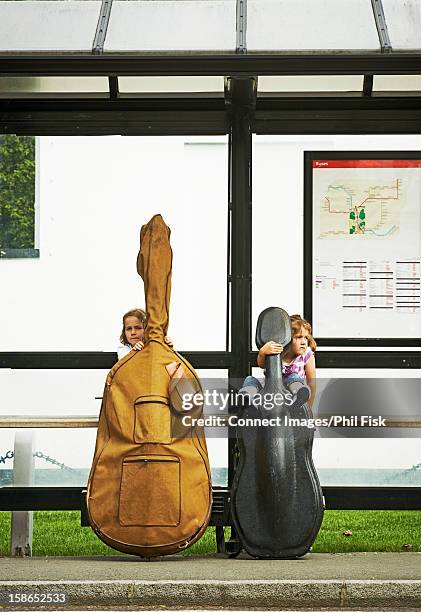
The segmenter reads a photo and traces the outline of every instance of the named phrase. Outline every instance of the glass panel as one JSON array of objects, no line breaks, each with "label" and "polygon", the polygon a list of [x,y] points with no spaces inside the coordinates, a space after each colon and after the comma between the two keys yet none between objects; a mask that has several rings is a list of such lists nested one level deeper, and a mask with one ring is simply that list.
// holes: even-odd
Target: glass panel
[{"label": "glass panel", "polygon": [[[66,417],[82,415],[98,418],[103,388],[107,372],[100,370],[13,370],[0,370],[0,394],[1,416],[51,416]],[[58,485],[67,485],[84,486],[87,480],[95,446],[96,428],[80,428],[37,428],[24,430],[33,433],[36,456],[35,465],[34,484],[47,486]],[[212,478],[214,486],[227,486],[228,442],[225,430],[221,430],[220,437],[212,437],[209,433],[207,440],[208,452],[212,470]],[[0,428],[0,487],[13,483],[13,453],[16,429]],[[202,382],[203,390],[227,389],[227,370],[197,370]],[[27,397],[20,392],[22,388],[31,389],[31,404],[27,403]],[[216,413],[210,406],[209,413]]]},{"label": "glass panel", "polygon": [[[226,288],[227,182],[227,145],[224,137],[202,139],[175,137],[87,137],[40,137],[39,174],[40,205],[43,212],[40,225],[40,248],[42,257],[35,262],[2,261],[2,292],[9,297],[3,302],[0,329],[3,351],[81,351],[92,350],[116,351],[121,331],[121,316],[128,310],[144,303],[143,283],[136,271],[140,227],[159,211],[172,230],[171,241],[174,257],[169,333],[179,350],[225,350]],[[27,320],[28,294],[31,298],[30,331],[16,334],[15,321]]]},{"label": "glass panel", "polygon": [[173,0],[156,0],[152,2],[145,0],[114,0],[104,50],[109,52],[120,51],[132,51],[136,50],[154,52],[162,50],[167,51],[203,51],[207,50],[234,51],[236,46],[236,5],[235,0]]},{"label": "glass panel", "polygon": [[[269,137],[255,136],[253,140],[253,246],[252,335],[253,343],[255,327],[259,313],[265,308],[271,305],[279,305],[292,314],[297,313],[303,314],[303,252],[304,248],[303,229],[303,151],[342,150],[421,150],[421,136],[389,135],[365,136],[358,135],[330,136],[275,136]],[[390,337],[394,334],[398,337],[401,330],[396,325],[393,329],[387,328],[384,333]],[[315,327],[314,336],[320,336],[319,330]],[[310,284],[311,278],[304,281]]]},{"label": "glass panel", "polygon": [[[421,486],[420,430],[400,428],[401,436],[384,438],[368,437],[349,437],[350,428],[345,436],[339,435],[335,438],[326,437],[327,428],[316,428],[313,449],[313,459],[322,485],[379,486]],[[338,370],[318,369],[318,389],[320,390],[327,381],[327,376],[356,378],[373,377],[389,379],[397,377],[397,370]],[[410,371],[399,371],[399,378],[414,378],[420,375],[419,369]],[[263,371],[259,368],[253,368],[252,374],[260,380],[264,380]],[[317,417],[317,402],[313,407],[313,415]],[[410,407],[409,413],[420,412]]]},{"label": "glass panel", "polygon": [[259,76],[258,81],[258,93],[273,92],[331,92],[362,91],[363,87],[363,75],[354,76],[342,75],[337,76],[290,76],[286,77],[280,76]]},{"label": "glass panel", "polygon": [[322,485],[339,486],[421,486],[420,451],[420,438],[381,439],[377,440],[371,438],[363,439],[359,438],[349,439],[328,439],[315,436],[313,451],[313,458]]},{"label": "glass panel", "polygon": [[[18,370],[0,369],[0,404],[1,408],[0,416],[10,415],[21,416],[61,416],[65,415],[80,416],[98,416],[107,370],[48,370],[24,369]],[[29,403],[27,393],[22,393],[22,389],[31,389],[31,400]]]},{"label": "glass panel", "polygon": [[394,51],[408,51],[421,49],[421,8],[419,0],[383,0],[383,5],[387,27],[392,47]]},{"label": "glass panel", "polygon": [[338,51],[347,50],[355,52],[379,50],[379,41],[370,0],[348,0],[342,3],[335,0],[314,1],[302,0],[249,0],[247,7],[247,51]]},{"label": "glass panel", "polygon": [[[253,137],[253,211],[252,310],[252,340],[255,348],[255,330],[259,313],[270,305],[278,305],[295,314],[302,311],[302,276],[301,272],[303,264],[302,243],[303,212],[302,195],[302,149],[289,139],[281,143],[279,138],[268,141],[259,137]],[[289,269],[286,276],[284,266]]]},{"label": "glass panel", "polygon": [[[86,486],[95,446],[96,428],[82,429],[55,429],[27,429],[33,436],[35,459],[32,485],[40,486]],[[6,458],[0,469],[0,486],[6,486],[24,484],[14,481],[14,459],[9,457],[14,450],[15,435],[18,430],[12,429],[0,429],[0,461],[2,456]]]},{"label": "glass panel", "polygon": [[[107,372],[103,370],[0,370],[0,394],[1,416],[28,416],[32,417],[51,416],[57,417],[84,416],[98,417],[102,393]],[[29,433],[33,431],[35,452],[40,453],[35,462],[34,484],[47,486],[54,485],[66,485],[85,486],[95,444],[96,428],[61,428],[47,429],[38,429],[25,429]],[[10,451],[14,450],[15,429],[0,428],[0,455],[7,458],[3,464],[0,456],[0,486],[13,483],[13,459],[10,459]],[[31,400],[28,404],[26,393],[22,393],[22,389],[31,389]],[[64,464],[64,468],[56,464]]]},{"label": "glass panel", "polygon": [[421,76],[417,75],[374,75],[373,91],[417,91],[421,90]]},{"label": "glass panel", "polygon": [[[408,140],[406,136],[292,136],[254,137],[253,160],[253,304],[253,338],[258,314],[269,305],[280,305],[290,313],[302,313],[303,263],[303,151],[308,150],[333,150],[418,149],[421,145],[421,137],[413,136]],[[420,429],[399,429],[402,436],[395,438],[327,438],[323,430],[316,431],[313,452],[314,460],[322,485],[400,486],[420,486],[421,480],[419,444]],[[393,378],[419,378],[420,370],[396,370],[386,369],[352,370],[317,368],[317,383],[319,391],[326,377],[343,378],[385,378],[388,382]],[[406,414],[402,402],[399,416],[420,411],[405,404]],[[259,378],[263,377],[262,369],[254,368],[252,373]],[[317,401],[314,406],[314,415],[319,410]],[[360,350],[347,347],[347,351]],[[316,338],[319,330],[314,329]]]},{"label": "glass panel", "polygon": [[108,79],[105,77],[56,77],[0,77],[0,94],[7,93],[35,93],[40,94],[44,93],[79,92],[83,93],[98,92],[109,92]]},{"label": "glass panel", "polygon": [[[205,427],[205,433],[207,437],[207,443],[208,453],[212,471],[212,482],[213,486],[227,486],[228,478],[228,439],[227,428],[211,428]],[[201,379],[203,391],[205,395],[207,390],[211,393],[216,389],[227,392],[228,388],[228,370],[207,370],[201,369],[197,371]],[[205,407],[204,414],[217,414],[218,410],[214,408],[214,402],[209,401]]]},{"label": "glass panel", "polygon": [[220,76],[212,77],[178,77],[119,77],[119,89],[121,93],[152,92],[162,93],[169,92],[224,92],[224,77]]},{"label": "glass panel", "polygon": [[0,51],[91,51],[95,35],[101,4],[100,0],[35,1],[15,1],[1,0],[0,5]]}]

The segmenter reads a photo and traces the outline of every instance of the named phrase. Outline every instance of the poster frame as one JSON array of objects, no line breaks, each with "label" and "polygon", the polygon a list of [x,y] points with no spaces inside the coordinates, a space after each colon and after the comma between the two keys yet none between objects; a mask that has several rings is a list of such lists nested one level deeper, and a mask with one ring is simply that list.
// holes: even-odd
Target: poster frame
[{"label": "poster frame", "polygon": [[[313,222],[314,216],[313,187],[313,161],[320,160],[363,160],[376,159],[381,160],[396,159],[408,160],[421,159],[421,151],[417,150],[409,151],[384,150],[376,151],[370,150],[332,151],[326,150],[324,151],[304,151],[304,212],[303,216],[304,226],[303,230],[304,236],[303,269],[303,306],[304,318],[313,323],[314,298],[313,293],[314,280],[313,275]],[[421,333],[419,337],[396,337],[392,338],[378,337],[368,338],[344,337],[323,337],[315,336],[318,346],[379,347],[421,347]]]}]

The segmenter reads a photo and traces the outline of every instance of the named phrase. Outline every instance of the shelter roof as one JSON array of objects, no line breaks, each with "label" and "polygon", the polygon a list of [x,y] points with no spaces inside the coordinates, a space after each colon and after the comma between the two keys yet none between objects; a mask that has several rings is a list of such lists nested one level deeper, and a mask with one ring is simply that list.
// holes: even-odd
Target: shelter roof
[{"label": "shelter roof", "polygon": [[[258,93],[268,91],[291,92],[362,92],[364,77],[375,75],[370,91],[419,91],[421,87],[421,0],[37,0],[0,0],[0,95],[26,93],[59,93],[109,94],[109,77],[118,78],[119,94],[150,92],[224,93],[224,76],[259,76]],[[403,80],[391,75],[413,75]]]}]

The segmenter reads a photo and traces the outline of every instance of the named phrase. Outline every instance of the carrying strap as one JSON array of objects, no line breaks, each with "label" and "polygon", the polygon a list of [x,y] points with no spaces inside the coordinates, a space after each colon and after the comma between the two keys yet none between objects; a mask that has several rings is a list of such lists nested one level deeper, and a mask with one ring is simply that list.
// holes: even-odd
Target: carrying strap
[{"label": "carrying strap", "polygon": [[[183,363],[177,362],[173,362],[165,366],[167,371],[170,376],[169,389],[170,404],[175,412],[181,414],[191,411],[198,411],[202,412],[203,408],[203,396],[200,384],[195,377],[188,376]],[[185,400],[188,400],[187,404]]]},{"label": "carrying strap", "polygon": [[152,340],[163,342],[169,325],[169,307],[171,288],[172,252],[169,239],[170,235],[170,230],[163,220],[161,215],[157,214],[146,224],[141,228],[140,237],[140,248],[137,260],[137,271],[144,281],[145,301],[148,318],[145,334],[145,341]]}]

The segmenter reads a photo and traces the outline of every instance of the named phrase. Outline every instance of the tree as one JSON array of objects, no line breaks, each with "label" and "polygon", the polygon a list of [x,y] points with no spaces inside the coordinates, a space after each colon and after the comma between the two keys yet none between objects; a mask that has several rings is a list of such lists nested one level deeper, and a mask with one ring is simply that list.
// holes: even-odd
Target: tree
[{"label": "tree", "polygon": [[19,249],[34,248],[35,198],[35,137],[28,136],[0,135],[0,248]]}]

